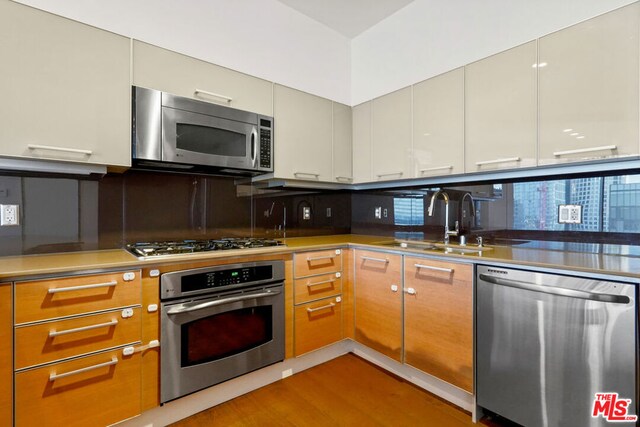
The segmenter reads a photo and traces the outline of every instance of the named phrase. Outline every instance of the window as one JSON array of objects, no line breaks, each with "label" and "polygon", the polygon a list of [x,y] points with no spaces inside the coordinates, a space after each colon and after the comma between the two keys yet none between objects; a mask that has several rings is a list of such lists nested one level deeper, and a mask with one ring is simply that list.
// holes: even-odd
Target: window
[{"label": "window", "polygon": [[394,197],[394,224],[400,226],[419,226],[424,225],[424,199],[421,195],[420,197]]}]

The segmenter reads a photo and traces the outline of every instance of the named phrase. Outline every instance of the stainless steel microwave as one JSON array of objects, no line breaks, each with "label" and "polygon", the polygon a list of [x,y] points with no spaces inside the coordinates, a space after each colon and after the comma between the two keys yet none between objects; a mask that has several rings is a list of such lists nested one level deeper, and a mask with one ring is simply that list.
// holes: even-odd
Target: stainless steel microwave
[{"label": "stainless steel microwave", "polygon": [[252,176],[273,171],[273,118],[228,107],[178,96],[155,90],[133,86],[132,149],[133,167],[189,172],[227,174],[243,176]]}]

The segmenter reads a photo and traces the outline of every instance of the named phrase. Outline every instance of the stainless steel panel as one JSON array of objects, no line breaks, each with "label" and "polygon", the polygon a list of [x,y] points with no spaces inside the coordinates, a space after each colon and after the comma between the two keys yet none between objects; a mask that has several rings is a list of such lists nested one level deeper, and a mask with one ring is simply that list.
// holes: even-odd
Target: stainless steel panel
[{"label": "stainless steel panel", "polygon": [[163,92],[162,93],[162,106],[197,113],[229,120],[247,123],[257,124],[258,120],[258,115],[253,113],[203,101],[200,101]]},{"label": "stainless steel panel", "polygon": [[132,153],[133,159],[162,161],[161,126],[161,92],[141,87],[133,87],[133,130]]},{"label": "stainless steel panel", "polygon": [[[477,404],[525,426],[604,426],[610,424],[603,419],[591,417],[595,393],[617,392],[621,398],[632,399],[628,414],[635,414],[637,406],[637,353],[636,330],[637,326],[636,285],[492,267],[477,266]],[[526,283],[529,287],[510,286],[519,282]],[[635,425],[635,423],[616,423],[616,425]],[[594,294],[608,295],[602,299]]]}]

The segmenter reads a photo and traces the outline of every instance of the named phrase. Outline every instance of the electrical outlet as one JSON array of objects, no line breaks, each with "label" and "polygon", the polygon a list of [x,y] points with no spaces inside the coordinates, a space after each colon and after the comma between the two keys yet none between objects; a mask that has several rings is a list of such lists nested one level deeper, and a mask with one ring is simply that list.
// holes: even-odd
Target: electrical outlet
[{"label": "electrical outlet", "polygon": [[332,210],[329,206],[327,209],[326,207],[326,217],[329,218],[332,216]]},{"label": "electrical outlet", "polygon": [[15,226],[19,225],[19,205],[0,205],[0,226]]},{"label": "electrical outlet", "polygon": [[381,219],[382,217],[382,208],[380,207],[375,207],[374,211],[374,215],[376,219]]},{"label": "electrical outlet", "polygon": [[582,205],[559,205],[558,210],[558,223],[563,224],[578,224],[582,223]]},{"label": "electrical outlet", "polygon": [[303,207],[302,210],[302,214],[303,220],[310,220],[311,218],[311,208],[309,207]]},{"label": "electrical outlet", "polygon": [[384,209],[383,210],[383,217],[386,218],[388,217],[388,209],[386,208]]}]

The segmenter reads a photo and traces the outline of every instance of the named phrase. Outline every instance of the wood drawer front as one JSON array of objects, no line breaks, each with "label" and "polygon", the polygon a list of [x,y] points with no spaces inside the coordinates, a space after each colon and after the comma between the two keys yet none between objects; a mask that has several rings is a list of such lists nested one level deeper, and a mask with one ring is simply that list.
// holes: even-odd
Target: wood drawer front
[{"label": "wood drawer front", "polygon": [[[15,316],[17,324],[49,319],[140,304],[141,296],[140,271],[128,271],[105,274],[23,282],[18,282],[15,287],[16,299]],[[133,274],[133,280],[125,280],[123,276]],[[66,291],[52,293],[61,288]]]},{"label": "wood drawer front", "polygon": [[122,318],[122,310],[70,319],[62,320],[16,328],[15,332],[16,354],[15,364],[18,369],[115,347],[141,341],[141,308],[128,309],[133,311],[133,317]]},{"label": "wood drawer front", "polygon": [[471,393],[473,389],[473,265],[435,261],[430,259],[405,257],[405,289],[416,292],[405,294],[405,363],[424,371]]},{"label": "wood drawer front", "polygon": [[298,304],[341,294],[342,290],[342,276],[340,272],[310,277],[295,280],[295,304]]},{"label": "wood drawer front", "polygon": [[[15,374],[16,414],[16,426],[52,426],[105,426],[138,415],[140,411],[140,353],[123,357],[122,350],[115,350],[70,361],[21,372]],[[95,368],[54,380],[50,380],[50,375],[58,375],[72,372],[91,367]],[[116,360],[118,362],[109,366],[99,366]]]},{"label": "wood drawer front", "polygon": [[325,346],[338,341],[342,338],[342,325],[341,302],[335,298],[327,298],[325,299],[301,305],[295,307],[295,356],[297,356]]},{"label": "wood drawer front", "polygon": [[331,250],[297,253],[295,255],[294,273],[296,278],[328,273],[342,271],[342,249],[331,249]]}]

